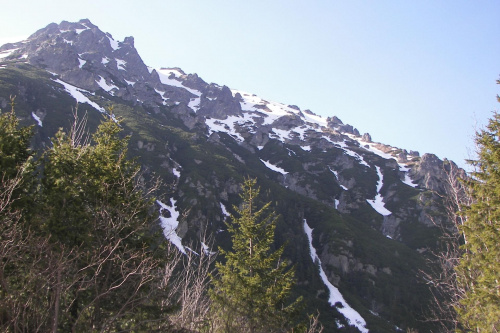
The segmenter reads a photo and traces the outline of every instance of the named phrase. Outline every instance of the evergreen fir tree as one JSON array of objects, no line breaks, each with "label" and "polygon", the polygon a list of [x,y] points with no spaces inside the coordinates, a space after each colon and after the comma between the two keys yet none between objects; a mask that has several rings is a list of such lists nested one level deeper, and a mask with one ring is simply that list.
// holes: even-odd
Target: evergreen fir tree
[{"label": "evergreen fir tree", "polygon": [[479,132],[476,137],[476,142],[479,148],[478,159],[474,161],[469,161],[475,168],[471,179],[467,184],[474,202],[466,210],[467,219],[461,229],[465,239],[464,252],[456,270],[459,284],[463,290],[464,294],[457,309],[459,320],[466,329],[476,332],[500,332],[500,248],[499,244],[500,238],[500,115],[495,113],[486,129]]},{"label": "evergreen fir tree", "polygon": [[291,289],[295,282],[294,277],[294,272],[281,257],[284,250],[283,246],[273,252],[272,249],[277,218],[274,213],[268,214],[270,202],[258,208],[259,189],[255,187],[257,180],[245,179],[243,186],[243,191],[240,196],[243,202],[241,208],[234,207],[239,217],[232,217],[227,226],[232,238],[232,250],[226,251],[219,248],[220,253],[225,256],[225,263],[217,263],[218,276],[213,279],[213,288],[210,293],[216,311],[219,325],[217,331],[226,332],[285,332],[291,329],[293,325],[293,316],[299,306],[300,298],[289,304]]},{"label": "evergreen fir tree", "polygon": [[18,119],[14,112],[14,96],[11,99],[11,108],[10,112],[2,112],[0,109],[0,180],[3,183],[9,182],[18,176],[21,182],[14,192],[11,200],[14,208],[25,207],[31,198],[28,194],[32,191],[34,165],[32,157],[33,153],[30,148],[30,141],[32,137],[32,126],[24,127],[20,127]]},{"label": "evergreen fir tree", "polygon": [[120,138],[121,127],[109,116],[98,128],[90,140],[77,128],[84,129],[77,121],[68,135],[60,129],[53,140],[53,145],[44,155],[44,168],[38,209],[42,232],[49,236],[54,251],[68,260],[56,267],[57,282],[50,296],[53,300],[47,306],[56,318],[54,326],[65,331],[85,331],[91,328],[96,331],[123,330],[142,331],[163,331],[168,327],[167,308],[162,305],[166,303],[164,297],[166,291],[162,285],[161,263],[167,259],[155,254],[154,250],[161,250],[159,229],[155,225],[158,217],[153,211],[154,200],[149,193],[145,193],[143,185],[140,181],[140,166],[126,157],[128,138]]}]

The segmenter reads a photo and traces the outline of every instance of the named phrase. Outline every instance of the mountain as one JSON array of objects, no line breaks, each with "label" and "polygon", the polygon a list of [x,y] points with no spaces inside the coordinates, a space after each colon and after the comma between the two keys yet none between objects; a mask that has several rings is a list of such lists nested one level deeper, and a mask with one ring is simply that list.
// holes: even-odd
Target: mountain
[{"label": "mountain", "polygon": [[76,104],[79,114],[88,113],[88,127],[93,130],[111,106],[113,115],[121,118],[124,131],[130,138],[130,152],[141,164],[147,177],[158,174],[167,185],[158,203],[162,215],[160,221],[167,237],[182,252],[198,246],[204,235],[212,236],[215,246],[226,248],[230,245],[224,221],[239,202],[238,194],[244,177],[256,178],[266,201],[272,201],[274,210],[281,215],[276,231],[276,246],[286,243],[285,257],[296,265],[298,284],[295,294],[304,296],[308,313],[319,311],[327,332],[395,332],[413,328],[430,332],[432,325],[422,320],[431,295],[418,277],[419,271],[428,269],[428,256],[436,249],[441,226],[447,225],[444,203],[447,192],[448,170],[458,168],[452,161],[375,142],[368,133],[361,135],[357,129],[334,116],[324,118],[295,106],[268,101],[255,95],[205,81],[196,74],[186,74],[179,68],[153,69],[144,64],[130,36],[119,42],[86,19],[75,23],[50,24],[25,40],[0,46],[0,107],[6,110],[11,96],[16,95],[16,112],[25,124],[35,124],[34,146],[40,149],[51,144],[50,139],[60,127],[69,128]]}]

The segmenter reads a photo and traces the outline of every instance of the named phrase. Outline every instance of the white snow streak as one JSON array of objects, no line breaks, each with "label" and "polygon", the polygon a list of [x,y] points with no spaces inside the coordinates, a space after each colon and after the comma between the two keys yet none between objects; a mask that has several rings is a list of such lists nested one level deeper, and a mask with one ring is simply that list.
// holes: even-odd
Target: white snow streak
[{"label": "white snow streak", "polygon": [[381,196],[380,191],[383,186],[383,175],[381,171],[380,167],[376,166],[375,165],[379,179],[377,183],[377,194],[373,200],[367,199],[366,201],[380,214],[384,216],[387,216],[392,214],[392,212],[385,208],[385,203],[384,205],[382,194]]},{"label": "white snow streak", "polygon": [[41,117],[39,117],[33,112],[32,111],[32,116],[41,128],[42,126],[42,122],[40,118]]},{"label": "white snow streak", "polygon": [[277,166],[272,164],[268,161],[263,161],[265,160],[260,159],[265,165],[268,168],[274,171],[283,174],[281,175],[285,175],[289,173],[285,171],[285,170]]},{"label": "white snow streak", "polygon": [[78,88],[67,83],[59,79],[55,79],[57,80],[52,80],[64,86],[64,89],[74,98],[75,98],[78,103],[86,103],[90,105],[99,111],[104,113],[106,111],[96,103],[87,98],[86,96],[81,93],[84,92],[89,93],[86,90]]},{"label": "white snow streak", "polygon": [[225,206],[222,202],[220,202],[220,206],[223,214],[225,217],[229,217],[231,216],[228,212]]},{"label": "white snow streak", "polygon": [[311,258],[312,258],[313,262],[318,262],[320,272],[320,276],[323,282],[329,291],[329,302],[331,306],[335,306],[336,303],[341,303],[342,307],[336,307],[337,311],[341,313],[351,325],[354,325],[357,329],[363,333],[368,333],[368,329],[366,327],[366,322],[357,311],[350,307],[348,303],[344,299],[342,295],[338,289],[329,281],[324,270],[321,265],[321,261],[313,245],[312,240],[312,231],[314,230],[309,227],[306,220],[304,218],[304,230],[308,238]]},{"label": "white snow streak", "polygon": [[416,186],[417,188],[418,184],[413,183],[413,181],[409,175],[410,168],[404,165],[400,164],[399,163],[399,168],[401,172],[405,172],[405,178],[402,182],[407,185],[415,188]]}]

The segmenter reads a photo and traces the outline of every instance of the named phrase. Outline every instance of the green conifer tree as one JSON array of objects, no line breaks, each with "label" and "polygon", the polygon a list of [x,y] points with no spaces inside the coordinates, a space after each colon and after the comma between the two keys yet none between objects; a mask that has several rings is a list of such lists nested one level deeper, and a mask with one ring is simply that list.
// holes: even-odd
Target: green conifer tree
[{"label": "green conifer tree", "polygon": [[464,235],[465,243],[463,247],[464,252],[456,269],[458,282],[464,293],[457,308],[460,322],[465,329],[476,332],[500,332],[500,180],[500,115],[495,112],[486,129],[476,134],[476,142],[479,148],[477,160],[469,161],[475,168],[471,179],[467,184],[474,202],[466,210],[466,221],[461,229]]},{"label": "green conifer tree", "polygon": [[32,126],[22,127],[19,124],[19,120],[14,112],[14,97],[11,98],[11,108],[10,112],[2,112],[0,109],[0,181],[5,184],[17,177],[22,184],[18,184],[12,196],[11,201],[15,209],[26,205],[26,202],[31,198],[28,194],[32,191],[33,179],[32,174],[34,169],[34,165],[32,157],[33,153],[30,148],[30,141],[32,137]]},{"label": "green conifer tree", "polygon": [[163,238],[156,227],[157,215],[153,212],[154,200],[140,181],[140,166],[126,157],[128,138],[119,138],[121,127],[109,116],[99,127],[89,140],[81,129],[85,127],[77,121],[68,135],[60,129],[53,140],[53,145],[44,155],[44,166],[39,204],[40,229],[51,238],[52,249],[66,260],[54,266],[55,277],[47,307],[52,314],[54,328],[65,331],[86,331],[91,329],[97,331],[123,330],[142,331],[164,331],[168,326],[168,309],[164,306],[166,289],[162,285],[162,262],[167,259],[155,254]]},{"label": "green conifer tree", "polygon": [[234,207],[239,217],[232,217],[227,226],[232,238],[232,250],[226,251],[219,248],[220,253],[225,256],[225,263],[217,263],[218,276],[213,279],[213,287],[210,294],[214,304],[218,326],[216,331],[223,332],[286,332],[293,327],[293,317],[301,300],[299,299],[290,302],[291,289],[295,282],[293,269],[281,258],[284,246],[272,252],[277,217],[273,213],[267,214],[270,202],[259,208],[258,201],[259,189],[255,187],[257,180],[245,179],[243,186],[243,191],[240,196],[243,202],[241,208]]}]

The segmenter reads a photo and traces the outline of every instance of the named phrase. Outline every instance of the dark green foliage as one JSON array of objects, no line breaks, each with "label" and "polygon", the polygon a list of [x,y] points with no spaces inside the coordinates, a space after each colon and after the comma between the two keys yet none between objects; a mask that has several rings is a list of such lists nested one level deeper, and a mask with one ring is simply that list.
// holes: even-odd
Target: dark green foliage
[{"label": "dark green foliage", "polygon": [[467,207],[465,212],[467,219],[460,229],[464,233],[465,243],[463,247],[464,252],[456,270],[459,284],[465,292],[457,309],[459,316],[459,320],[465,328],[477,332],[496,332],[500,330],[500,248],[498,244],[500,237],[500,115],[495,112],[486,129],[479,132],[476,137],[476,142],[479,148],[478,159],[470,162],[476,169],[472,174],[473,178],[467,183],[474,203]]},{"label": "dark green foliage", "polygon": [[213,281],[213,287],[211,297],[215,305],[216,316],[220,324],[220,332],[286,332],[293,326],[293,314],[298,310],[299,299],[290,303],[289,298],[294,281],[294,272],[281,257],[284,250],[283,246],[274,251],[272,249],[274,242],[274,232],[276,225],[276,217],[272,214],[267,214],[270,202],[259,208],[258,201],[259,189],[255,188],[256,181],[248,179],[244,182],[241,197],[243,202],[241,208],[235,208],[239,216],[227,224],[228,230],[232,236],[232,251],[220,250],[226,259],[225,263],[217,263],[218,275]]},{"label": "dark green foliage", "polygon": [[13,208],[27,205],[29,198],[29,191],[32,190],[33,180],[32,174],[34,169],[34,164],[32,158],[33,153],[30,148],[30,141],[33,135],[32,126],[28,127],[20,127],[18,119],[14,112],[14,97],[11,100],[11,112],[0,112],[0,180],[4,183],[12,181],[17,177],[22,183],[13,191],[11,200]]},{"label": "dark green foliage", "polygon": [[[163,268],[168,259],[160,243],[158,228],[154,226],[157,216],[152,212],[153,203],[152,192],[156,187],[145,187],[141,181],[139,165],[126,158],[128,140],[119,138],[120,126],[111,119],[102,122],[90,141],[86,140],[83,123],[77,121],[68,135],[60,129],[53,141],[53,146],[46,151],[43,158],[43,173],[33,206],[22,206],[20,212],[27,216],[21,229],[18,216],[2,209],[2,244],[0,253],[2,261],[0,280],[1,293],[0,306],[0,324],[5,330],[18,332],[51,331],[164,331],[169,329],[168,312],[172,303],[168,300]],[[8,147],[23,147],[24,136],[18,135]],[[15,116],[10,115],[10,128],[11,133],[25,133],[15,128]],[[10,162],[12,154],[2,154],[0,163]],[[27,157],[19,157],[19,170]],[[3,178],[2,189],[10,184]]]}]

